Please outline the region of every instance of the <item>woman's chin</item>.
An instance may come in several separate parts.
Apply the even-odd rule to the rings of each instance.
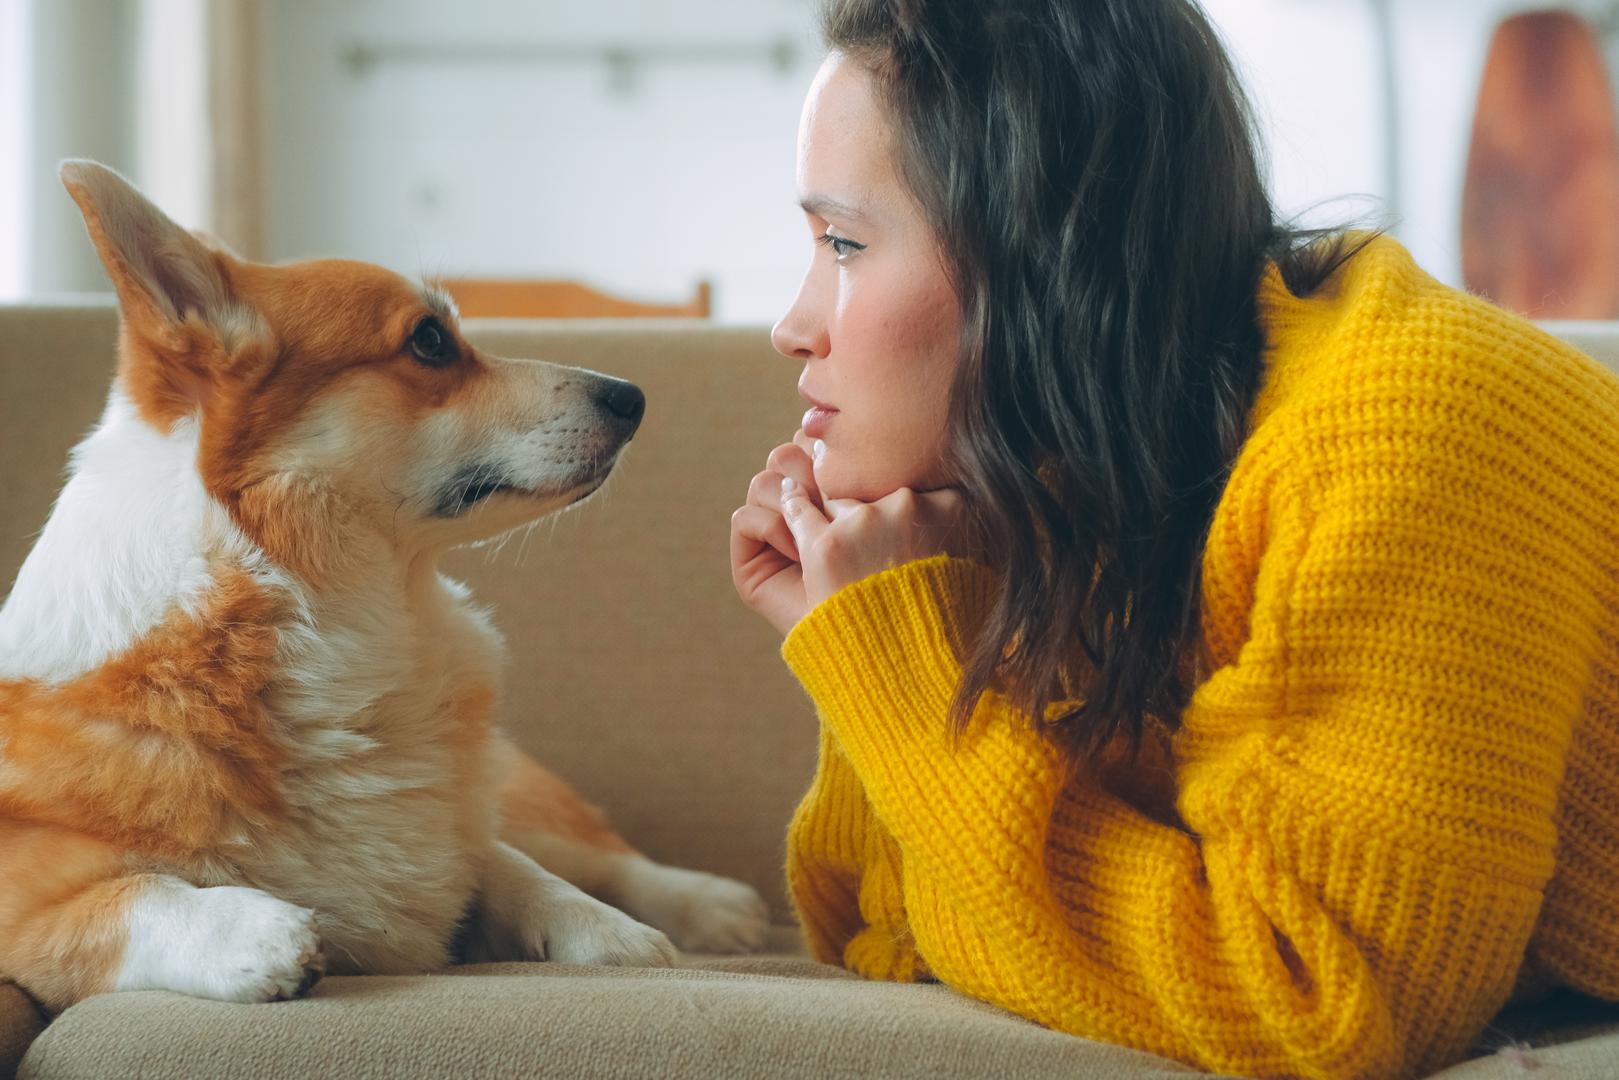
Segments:
[[[816,469],[816,482],[823,499],[852,500],[869,503],[874,502],[902,488],[908,487],[918,490],[925,490],[942,486],[934,477],[938,474],[938,469],[852,470],[843,468],[830,451]]]
[[[823,500],[856,500],[869,502],[881,497],[883,492],[879,491],[879,478],[861,474],[861,470],[851,470],[835,453],[829,452],[815,468],[816,483]]]

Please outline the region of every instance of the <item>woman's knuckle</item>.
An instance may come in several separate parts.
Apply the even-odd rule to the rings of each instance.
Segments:
[[[779,473],[772,471],[766,471],[756,474],[750,483],[748,491],[749,502],[760,502],[760,496],[768,492],[779,492],[782,477]]]

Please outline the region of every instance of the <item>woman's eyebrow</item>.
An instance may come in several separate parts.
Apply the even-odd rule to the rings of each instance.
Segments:
[[[801,197],[799,204],[805,212],[821,217],[836,217],[858,221],[869,221],[869,215],[857,207],[826,196],[816,195]]]

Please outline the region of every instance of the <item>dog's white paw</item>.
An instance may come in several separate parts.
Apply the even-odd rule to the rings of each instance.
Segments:
[[[283,1000],[304,995],[324,975],[325,961],[313,912],[255,889],[229,886],[199,889],[158,889],[132,907],[131,933],[118,989],[166,989],[215,1000],[249,1003]]]
[[[223,887],[200,890],[207,919],[212,923],[213,951],[199,957],[201,971],[210,985],[201,995],[234,1002],[279,1001],[304,995],[324,973],[325,963],[313,912],[254,889]]]
[[[625,880],[625,903],[631,912],[665,931],[681,951],[704,953],[731,953],[754,952],[763,948],[770,923],[768,907],[757,891],[744,883],[704,872],[666,866],[648,861],[637,865]]]
[[[526,935],[533,950],[536,938],[543,943],[540,955],[532,958],[567,964],[654,967],[670,967],[677,958],[675,947],[664,933],[640,922],[623,912],[583,894],[552,899],[536,914]]]

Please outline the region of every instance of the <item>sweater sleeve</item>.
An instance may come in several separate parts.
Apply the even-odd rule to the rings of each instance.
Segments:
[[[821,963],[842,964],[848,943],[865,927],[858,906],[862,861],[870,815],[864,792],[828,729],[823,726],[820,733],[817,772],[789,824],[786,869],[789,888],[809,953]]]
[[[949,734],[946,713],[961,670],[950,642],[984,612],[993,582],[982,566],[941,557],[899,566],[839,591],[790,633],[783,653],[900,853],[905,908],[921,957],[937,977],[959,990],[1063,1031],[1163,1054],[1208,1069],[1260,1076],[1393,1076],[1427,1071],[1460,1056],[1510,992],[1552,867],[1556,786],[1592,645],[1576,573],[1519,564],[1502,513],[1415,535],[1407,502],[1344,484],[1320,500],[1299,499],[1266,522],[1254,593],[1243,606],[1242,641],[1198,688],[1175,742],[1180,822],[1152,818],[1080,775],[1072,779],[1050,744],[996,694],[987,695],[959,740]]]
[[[823,963],[840,964],[867,977],[887,981],[912,981],[930,976],[918,955],[904,912],[900,854],[893,837],[875,819],[859,781],[829,730],[822,726],[817,774],[795,813],[788,830],[787,875],[789,888],[810,954]]]

